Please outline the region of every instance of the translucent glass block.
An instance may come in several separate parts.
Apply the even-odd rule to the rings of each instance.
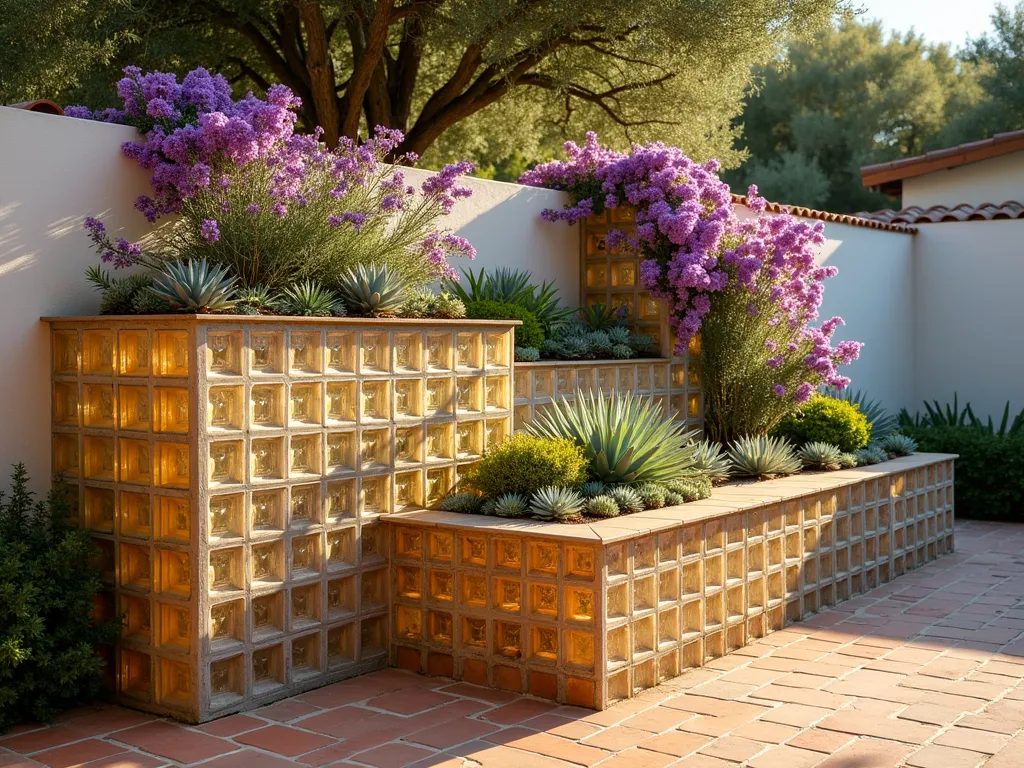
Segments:
[[[447,378],[427,379],[426,386],[426,415],[432,415],[452,412],[452,380]]]
[[[150,495],[143,493],[135,493],[122,490],[119,494],[119,505],[120,531],[122,535],[144,537],[149,538],[152,534],[152,517]],[[85,488],[85,504],[87,521],[90,517],[90,492],[101,493],[98,489]],[[111,493],[110,502],[114,501]]]
[[[396,372],[403,372],[420,371],[422,367],[422,338],[420,333],[396,333],[394,337],[394,368]]]
[[[290,604],[291,628],[317,623],[320,619],[320,597],[319,584],[312,584],[295,588],[291,589]]]
[[[284,667],[283,646],[277,645],[269,648],[255,649],[252,654],[252,677],[254,693],[260,692],[277,687],[284,683]]]
[[[361,466],[364,468],[390,466],[390,432],[384,428],[375,430],[363,430],[361,434],[361,443],[360,448]]]
[[[395,461],[396,465],[422,462],[422,428],[417,426],[409,428],[396,428],[394,441]]]
[[[614,287],[633,287],[636,283],[636,268],[634,260],[614,261],[611,264],[611,282]]]
[[[78,387],[76,383],[55,382],[53,388],[53,420],[55,424],[78,426],[80,416]]]
[[[386,420],[390,418],[390,410],[388,382],[384,381],[362,381],[361,386],[361,412],[363,420]]]
[[[351,380],[346,382],[331,382],[327,384],[327,413],[328,423],[354,423],[356,418],[356,382]]]
[[[243,555],[241,547],[236,548],[212,550],[209,555],[209,587],[213,590],[226,591],[244,588],[243,565]]]
[[[452,424],[428,424],[426,430],[426,448],[427,460],[448,460],[454,457],[453,449]]]
[[[190,464],[189,448],[187,444],[164,443],[157,442],[155,446],[157,475],[156,484],[162,487],[181,488],[189,488]]]
[[[487,623],[485,619],[479,618],[463,617],[462,640],[465,645],[472,647],[483,648],[487,648]]]
[[[687,416],[690,418],[699,418],[701,415],[701,410],[700,393],[689,394],[687,401]]]
[[[424,415],[424,406],[422,392],[422,382],[418,379],[412,380],[398,380],[394,382],[395,408],[395,418],[416,417]]]
[[[496,607],[503,611],[513,613],[519,613],[522,605],[522,587],[521,582],[517,579],[511,579],[499,578],[494,580],[494,602]]]
[[[554,585],[544,584],[530,584],[529,591],[529,606],[531,614],[537,614],[550,617],[557,617],[558,613],[558,589]]]
[[[284,574],[284,557],[283,546],[281,542],[274,542],[266,544],[252,546],[252,577],[253,581],[271,582],[282,581]]]
[[[636,390],[636,371],[634,366],[621,366],[618,370],[618,384],[617,388],[619,391],[632,392]]]
[[[587,236],[586,252],[588,256],[599,256],[603,257],[607,255],[608,250],[606,240],[606,235],[603,233],[592,233]]]
[[[120,585],[149,590],[153,583],[153,571],[149,548],[144,545],[140,546],[132,544],[122,543],[120,547]]]
[[[549,370],[537,370],[533,372],[534,394],[534,398],[552,398],[555,392],[553,371]]]
[[[327,433],[327,472],[350,471],[356,469],[355,454],[355,432]]]
[[[116,471],[113,438],[86,436],[83,439],[84,465],[84,475],[87,479],[114,480]],[[125,443],[134,444],[139,441],[121,441]],[[146,448],[148,452],[148,444],[141,443]],[[132,457],[139,458],[137,452]]]
[[[360,510],[362,515],[386,514],[388,510],[388,487],[387,478],[383,477],[362,478],[361,485]]]
[[[109,533],[113,533],[115,513],[115,502],[114,491],[109,489],[95,488],[86,486],[84,494],[84,503],[86,526],[93,530]]]
[[[207,362],[210,373],[218,375],[241,375],[242,345],[242,337],[241,332],[214,331],[210,330],[207,336]]]
[[[268,479],[279,478],[283,477],[283,438],[264,438],[262,439],[253,439],[251,444],[252,462],[252,474],[253,478]]]
[[[483,422],[479,421],[459,422],[455,427],[456,441],[456,455],[460,458],[476,457],[483,453]]]
[[[251,532],[255,534],[272,531],[283,530],[284,526],[284,489],[257,492],[253,492],[251,506]]]
[[[211,483],[220,484],[230,484],[242,482],[244,478],[243,458],[244,452],[244,443],[240,441],[220,441],[210,443],[209,478]]]
[[[114,427],[115,407],[115,402],[112,384],[84,384],[83,389],[83,420],[86,427],[110,428]]]
[[[327,559],[328,567],[332,569],[351,567],[357,565],[356,535],[356,527],[350,527],[335,531],[327,533]]]
[[[158,697],[159,703],[173,707],[185,707],[190,703],[192,695],[192,682],[189,668],[186,664],[166,659],[158,659],[160,674],[160,683]]]
[[[118,334],[118,371],[121,375],[145,377],[149,375],[151,359],[151,344],[149,334],[146,330],[120,330]]]
[[[482,367],[482,360],[481,337],[479,333],[457,333],[456,337],[455,354],[456,366],[460,368],[469,368],[476,369]]]
[[[327,644],[328,664],[332,667],[343,666],[354,662],[356,657],[355,645],[356,633],[356,627],[354,622],[346,625],[329,630],[327,634]]]
[[[566,548],[566,573],[570,576],[578,577],[588,579],[593,579],[595,574],[595,556],[594,551],[591,547],[582,546],[568,545]]]
[[[121,611],[124,615],[123,636],[141,643],[150,643],[152,636],[152,627],[151,606],[148,598],[122,595],[121,600]]]
[[[528,568],[529,572],[553,576],[558,573],[559,551],[557,544],[544,542],[532,541],[529,545],[529,557]]]
[[[52,335],[53,367],[54,373],[61,374],[77,374],[79,366],[79,343],[77,331],[54,331]]]
[[[521,369],[514,378],[514,397],[518,400],[529,400],[532,396],[532,374],[527,370]]]
[[[187,554],[179,551],[163,549],[158,549],[157,553],[159,568],[159,588],[161,592],[177,595],[183,597],[189,597],[191,592],[191,575],[189,558]]]
[[[613,368],[600,368],[597,373],[598,381],[598,387],[607,395],[614,394],[616,387],[616,370]]]
[[[289,335],[289,370],[294,373],[320,373],[322,364],[322,353],[320,345],[320,332],[298,332],[292,331]]]
[[[112,331],[100,330],[83,331],[82,338],[82,373],[89,375],[111,375],[114,370],[114,337]]]
[[[553,661],[558,658],[558,628],[540,625],[531,625],[530,657]]]
[[[184,606],[168,604],[158,604],[160,620],[160,646],[188,652],[191,645],[190,619],[188,608]]]
[[[586,287],[591,288],[603,288],[608,286],[609,282],[608,268],[606,264],[600,263],[586,265]]]
[[[244,601],[236,600],[228,602],[216,604],[210,608],[210,640],[215,648],[223,645],[232,644],[244,640],[245,631],[244,626],[244,618],[245,612]]]
[[[385,561],[387,557],[387,538],[385,534],[385,528],[379,525],[363,525],[360,532],[360,541],[361,561],[364,566]]]
[[[347,333],[328,333],[326,339],[327,367],[329,371],[337,373],[355,373],[355,333]]]
[[[395,633],[398,637],[413,640],[418,640],[422,638],[423,630],[423,614],[420,609],[404,605],[399,605],[395,607]]]
[[[461,377],[456,380],[456,404],[459,411],[464,412],[478,412],[482,410],[483,400],[483,377],[463,378]]]
[[[80,472],[79,463],[78,435],[54,434],[53,439],[53,456],[52,463],[54,473],[69,478],[78,477]]]
[[[364,571],[361,580],[361,606],[364,611],[383,607],[387,604],[387,589],[389,573],[387,569]]]
[[[356,583],[357,577],[351,576],[330,581],[327,586],[327,604],[328,616],[333,619],[354,615],[356,608]]]
[[[361,333],[360,338],[360,371],[363,375],[388,372],[388,334],[376,333]]]
[[[497,377],[493,376],[488,376],[485,383],[485,403],[488,410],[508,410],[510,407],[508,377],[502,376]]]
[[[250,336],[250,372],[260,374],[282,373],[284,369],[283,362],[283,338],[281,333],[275,332],[251,331]]]
[[[209,537],[219,539],[239,537],[244,534],[243,521],[244,494],[233,494],[222,496],[214,496],[210,498],[209,507]]]
[[[222,430],[237,430],[242,428],[243,422],[243,389],[239,387],[211,387],[209,391],[208,410],[208,424],[211,429]]]
[[[186,434],[189,429],[189,395],[188,390],[181,388],[168,388],[159,386],[154,389],[155,404],[156,402],[154,427],[155,431]]]
[[[155,374],[159,376],[180,377],[188,376],[189,370],[189,335],[187,331],[157,331],[155,335]]]
[[[291,652],[292,656],[291,672],[293,679],[300,679],[305,677],[318,675],[320,671],[320,634],[316,633],[292,640]]]
[[[251,612],[253,628],[252,634],[254,639],[270,636],[280,633],[284,628],[283,593],[280,592],[253,598]]]
[[[319,501],[320,487],[318,483],[309,485],[293,486],[290,491],[290,526],[306,527],[320,522],[320,505]]]
[[[320,564],[319,553],[319,535],[295,537],[291,541],[291,573],[293,578],[318,572]]]
[[[655,391],[661,392],[668,389],[669,374],[669,370],[667,365],[662,364],[653,366],[653,387]]]
[[[509,355],[508,334],[504,333],[487,333],[485,336],[485,362],[488,367],[508,367],[509,363]]]
[[[190,519],[190,506],[188,498],[182,498],[161,496],[155,498],[155,507],[158,517],[158,535],[161,539],[184,543],[188,543],[190,539],[191,524]]]
[[[426,504],[431,505],[439,503],[448,493],[451,487],[453,481],[451,468],[436,468],[427,471],[426,484]]]
[[[252,387],[251,398],[251,423],[257,427],[280,427],[284,425],[282,402],[284,394],[284,388],[280,385],[261,385]]]
[[[567,655],[566,660],[568,664],[586,669],[593,669],[595,663],[594,638],[593,633],[573,630],[568,630],[564,633],[566,637]]]
[[[244,660],[243,654],[210,663],[210,689],[214,707],[223,699],[232,699],[243,696],[245,691]]]
[[[635,298],[633,294],[627,293],[615,293],[610,296],[609,301],[611,307],[615,308],[622,320],[627,321],[631,320],[635,318]]]
[[[118,690],[123,694],[134,699],[147,702],[151,700],[153,687],[152,672],[152,661],[150,655],[124,647],[119,653],[120,661],[118,668]]]
[[[439,611],[428,611],[428,627],[429,639],[434,643],[451,646],[453,639],[453,628],[454,624],[452,616],[450,613]]]
[[[452,342],[450,334],[435,334],[427,334],[425,346],[425,356],[428,369],[435,370],[452,370]]]
[[[295,435],[290,438],[289,445],[289,462],[290,476],[300,476],[305,474],[314,475],[320,475],[321,451],[320,434]]]
[[[120,385],[118,389],[119,411],[119,428],[126,430],[149,430],[151,425],[151,404],[149,390],[147,386],[132,386]]]
[[[394,478],[395,504],[395,510],[422,506],[421,494],[422,484],[422,475],[419,471],[396,474]]]
[[[592,369],[577,369],[577,389],[586,394],[593,392],[596,388],[596,372]]]
[[[508,425],[505,419],[486,420],[485,427],[486,448],[490,449],[500,444],[506,439],[507,435]]]
[[[337,520],[355,517],[357,513],[356,480],[346,480],[327,484],[327,515],[332,520]]]
[[[320,397],[319,398],[320,389],[318,384],[293,384],[290,391],[289,424],[300,424],[317,425],[321,423]]]

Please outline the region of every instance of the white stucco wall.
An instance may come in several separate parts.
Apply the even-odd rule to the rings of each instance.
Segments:
[[[1024,151],[1021,151],[915,177],[904,179],[902,185],[902,207],[919,206],[926,208],[935,205],[955,206],[961,203],[977,205],[987,202],[999,204],[1009,200],[1024,201]]]

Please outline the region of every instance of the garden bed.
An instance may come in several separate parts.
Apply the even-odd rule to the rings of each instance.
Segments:
[[[522,691],[563,703],[600,709],[731,651],[803,617],[882,584],[953,549],[953,458],[947,454],[917,454],[870,466],[827,473],[809,473],[758,483],[732,483],[716,488],[709,499],[580,525],[571,525],[431,511],[404,512],[389,516],[392,578],[391,662],[400,667],[511,691]]]

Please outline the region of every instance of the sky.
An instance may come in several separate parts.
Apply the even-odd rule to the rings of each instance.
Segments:
[[[960,0],[855,0],[854,4],[865,9],[862,19],[880,19],[888,30],[907,31],[912,27],[930,42],[948,42],[956,49],[962,46],[967,37],[977,37],[986,32],[991,32],[989,17],[997,4],[997,0],[971,0],[967,2]],[[1003,0],[1004,5],[1013,6],[1013,0]]]

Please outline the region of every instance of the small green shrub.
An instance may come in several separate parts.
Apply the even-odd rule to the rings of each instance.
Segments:
[[[9,493],[0,496],[0,730],[21,718],[48,721],[61,709],[87,701],[100,692],[104,662],[96,653],[97,646],[112,643],[120,632],[120,618],[93,618],[94,600],[100,589],[99,572],[90,560],[95,550],[88,534],[70,523],[66,494],[55,490],[38,504],[27,489],[28,478],[23,464],[15,467]]]
[[[857,466],[857,460],[855,455],[851,453],[840,453],[839,464],[841,469],[853,468]]]
[[[466,309],[464,304],[458,297],[446,292],[435,294],[425,290],[414,292],[407,298],[398,311],[398,316],[406,318],[426,318],[455,319],[464,318],[466,314]]]
[[[547,486],[540,489],[532,496],[529,506],[530,514],[533,518],[544,521],[568,522],[579,518],[584,507],[585,502],[583,498],[576,490],[554,486]]]
[[[540,350],[535,347],[515,347],[514,352],[515,362],[537,362],[540,358]]]
[[[284,315],[318,317],[344,316],[346,312],[345,308],[337,294],[324,286],[318,280],[308,279],[284,288],[274,304],[274,309]]]
[[[522,324],[514,329],[514,346],[519,347],[540,347],[544,340],[544,332],[539,322],[534,314],[519,304],[489,300],[470,301],[466,305],[466,317],[473,319],[520,320]]]
[[[500,267],[488,274],[482,267],[477,275],[470,269],[463,271],[467,278],[468,291],[460,281],[446,280],[444,286],[466,303],[486,300],[516,304],[531,312],[537,319],[545,336],[552,334],[559,326],[575,313],[575,309],[561,306],[553,280],[538,286],[531,283],[532,274],[527,271]]]
[[[528,500],[522,495],[515,493],[507,493],[498,497],[494,502],[494,512],[496,516],[507,518],[518,518],[525,517],[529,510]]]
[[[696,477],[692,478],[676,479],[667,481],[662,484],[667,490],[681,496],[685,502],[690,502],[702,499],[707,498],[711,495],[712,485],[709,479],[704,477]]]
[[[912,437],[898,433],[887,435],[889,436],[878,442],[878,447],[885,452],[891,457],[900,457],[910,455],[918,450],[918,444]]]
[[[646,509],[658,509],[665,506],[665,496],[666,490],[663,486],[653,483],[645,483],[634,488],[640,496]]]
[[[824,442],[810,442],[802,446],[798,451],[798,455],[804,466],[827,471],[834,471],[840,468],[843,453],[835,446]]]
[[[109,272],[97,266],[90,266],[86,272],[87,280],[92,283],[101,294],[99,313],[105,315],[139,314],[136,305],[144,300],[139,297],[146,294],[155,296],[150,289],[153,283],[152,277],[144,273],[136,273],[121,277],[112,277]],[[170,311],[168,305],[160,300],[159,305],[164,312]]]
[[[578,487],[586,481],[588,463],[581,448],[568,439],[553,439],[518,433],[489,451],[469,472],[465,480],[466,485],[491,498],[510,493],[515,493],[529,496],[545,486]]]
[[[586,513],[592,516],[600,518],[609,518],[618,516],[620,513],[619,506],[615,499],[607,495],[598,495],[586,500],[585,507]]]
[[[441,501],[438,508],[445,511],[467,514],[474,514],[479,512],[484,501],[482,497],[474,493],[463,492],[450,495]]]
[[[816,395],[796,412],[784,417],[772,434],[787,439],[796,445],[812,442],[824,442],[835,446],[842,452],[851,452],[866,446],[871,436],[871,426],[857,405],[842,399]]]
[[[826,386],[822,391],[825,396],[844,400],[857,405],[860,411],[867,419],[871,427],[871,435],[873,439],[878,440],[898,430],[898,423],[897,418],[886,410],[880,401],[868,397],[867,393],[861,390],[853,390],[849,387],[839,391]]]
[[[687,502],[687,499],[681,494],[674,491],[668,490],[665,495],[666,502],[666,506],[675,506],[683,504]]]
[[[645,507],[641,496],[632,488],[628,486],[617,486],[610,491],[609,496],[614,499],[623,513],[633,513],[643,511]]]
[[[728,450],[728,454],[737,476],[767,479],[774,477],[793,474],[800,471],[801,463],[792,446],[786,439],[778,437],[756,436],[737,439]]]

